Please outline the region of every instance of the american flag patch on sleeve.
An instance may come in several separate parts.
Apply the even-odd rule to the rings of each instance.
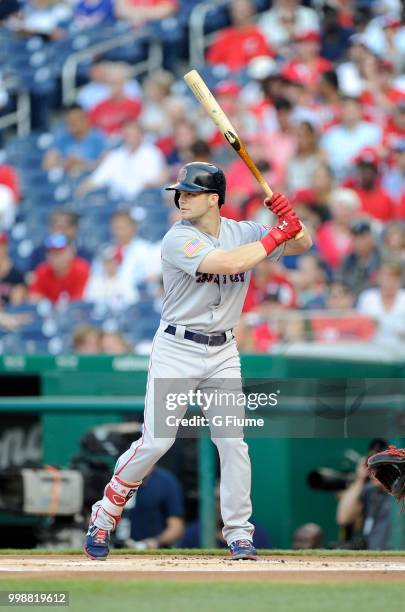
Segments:
[[[191,257],[193,256],[206,246],[206,243],[199,239],[200,238],[197,238],[189,240],[183,245],[182,250],[187,257]]]

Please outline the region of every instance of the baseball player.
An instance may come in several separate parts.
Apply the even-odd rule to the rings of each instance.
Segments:
[[[199,388],[206,388],[216,381],[233,381],[234,389],[241,388],[240,359],[232,330],[238,322],[248,287],[252,268],[266,257],[277,260],[283,255],[304,253],[311,245],[311,238],[284,195],[277,194],[263,201],[279,219],[277,227],[264,226],[250,221],[237,222],[220,216],[220,209],[225,200],[226,180],[223,171],[210,163],[194,162],[185,165],[180,171],[176,183],[166,188],[175,192],[174,200],[181,213],[181,221],[175,223],[165,236],[162,243],[162,263],[164,294],[161,322],[154,339],[151,353],[145,401],[143,434],[117,461],[113,475],[105,489],[103,498],[94,504],[84,548],[86,555],[92,559],[103,560],[108,556],[110,532],[116,527],[126,503],[132,497],[154,465],[171,448],[177,433],[176,425],[159,434],[163,412],[159,412],[157,398],[164,381],[186,385],[186,381],[197,381]],[[219,452],[221,472],[220,497],[224,538],[229,546],[232,559],[256,559],[256,551],[252,543],[253,526],[249,521],[252,511],[250,496],[251,469],[247,446],[243,438],[243,427],[236,426],[229,437],[211,431],[211,437]],[[188,406],[180,406],[174,413],[183,417]],[[220,404],[209,408],[219,414],[223,408]],[[295,240],[302,229],[303,235]]]

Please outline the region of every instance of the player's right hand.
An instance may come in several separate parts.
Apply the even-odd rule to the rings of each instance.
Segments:
[[[271,198],[266,198],[264,201],[265,206],[273,213],[280,217],[288,213],[293,212],[293,208],[290,202],[286,196],[280,193],[274,193]]]

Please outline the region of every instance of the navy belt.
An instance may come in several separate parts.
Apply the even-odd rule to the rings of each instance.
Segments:
[[[201,344],[212,346],[221,346],[227,341],[227,337],[225,333],[217,335],[207,335],[200,333],[196,332],[192,332],[186,329],[184,333],[184,338],[195,342]],[[168,333],[174,336],[176,333],[176,326],[172,325],[168,325],[164,331],[166,333]]]

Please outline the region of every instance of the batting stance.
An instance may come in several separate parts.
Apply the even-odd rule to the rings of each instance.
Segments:
[[[311,238],[284,195],[275,194],[263,202],[279,218],[277,227],[268,227],[249,221],[237,222],[220,216],[220,209],[225,200],[226,180],[222,170],[208,163],[194,162],[186,165],[179,172],[178,181],[166,189],[175,191],[174,200],[181,213],[181,221],[174,224],[162,241],[162,262],[164,293],[161,323],[155,336],[151,353],[145,403],[143,435],[118,459],[113,476],[105,489],[103,498],[94,504],[84,549],[90,559],[105,560],[108,554],[110,532],[116,527],[127,501],[132,497],[154,464],[172,447],[178,428],[173,426],[165,436],[155,435],[156,397],[155,380],[197,379],[203,384],[216,379],[231,379],[241,384],[240,359],[232,330],[239,320],[253,267],[267,257],[277,261],[283,255],[304,253],[311,245]],[[220,496],[224,538],[229,546],[232,559],[256,559],[256,551],[252,542],[253,526],[249,521],[252,511],[250,498],[251,470],[247,446],[243,439],[243,428],[236,437],[214,436],[211,428],[212,439],[219,451],[221,474]],[[183,408],[177,416],[183,416],[187,408]],[[300,239],[293,239],[303,230]]]

